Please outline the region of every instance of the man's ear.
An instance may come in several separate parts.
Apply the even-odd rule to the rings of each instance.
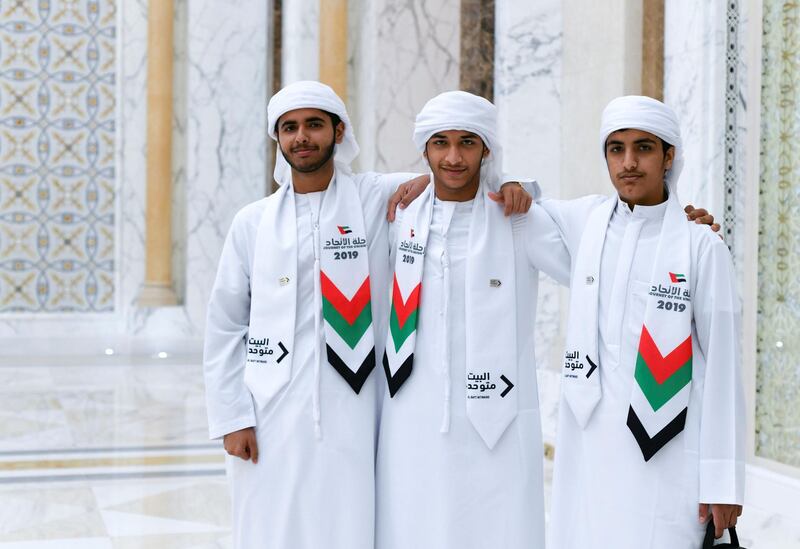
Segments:
[[[484,159],[490,155],[491,153],[490,149],[484,146],[483,152],[482,154],[482,158],[484,158]]]
[[[340,121],[337,125],[335,129],[335,144],[341,144],[343,140],[345,131],[345,126],[344,122]]]
[[[675,152],[675,146],[671,146],[667,151],[665,155],[665,159],[664,163],[665,167],[665,171],[671,169],[674,160]]]

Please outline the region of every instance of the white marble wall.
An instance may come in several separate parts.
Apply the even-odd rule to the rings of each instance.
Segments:
[[[349,35],[360,37],[351,43],[351,96],[349,106],[362,150],[357,167],[362,170],[393,171],[424,169],[421,155],[413,146],[411,140],[415,115],[428,99],[443,91],[458,89],[459,73],[460,2],[456,0],[411,0],[402,3],[391,0],[356,1],[359,17],[350,23],[358,28]]]
[[[121,262],[123,305],[127,333],[144,341],[167,338],[197,350],[204,326],[206,305],[223,241],[232,217],[241,206],[264,195],[267,183],[266,112],[270,3],[253,0],[242,2],[195,1],[177,0],[176,5],[175,38],[175,115],[173,123],[173,235],[175,242],[174,274],[182,303],[177,308],[139,309],[135,301],[143,279],[146,103],[146,1],[135,3],[125,3],[122,56],[123,74],[121,172],[123,216],[122,258]]]
[[[563,1],[563,56],[561,110],[562,134],[562,197],[571,198],[595,193],[610,194],[613,190],[598,141],[599,130],[602,111],[610,100],[620,95],[641,94],[642,0],[613,0],[607,2],[589,3]]]
[[[317,80],[319,76],[319,0],[282,0],[282,70],[281,79],[284,86],[300,80]],[[353,37],[351,32],[347,38]]]
[[[544,197],[557,198],[561,197],[561,118],[560,114],[562,63],[562,13],[560,0],[526,3],[505,0],[497,2],[495,26],[495,102],[498,108],[500,132],[504,147],[504,172],[515,178],[536,179],[541,185]],[[542,421],[546,439],[554,440],[559,390],[560,360],[563,344],[561,333],[561,292],[557,284],[543,274],[540,283],[535,338],[542,411]]]
[[[725,112],[724,105],[725,67],[725,2],[718,0],[711,2],[696,2],[692,0],[671,0],[665,4],[665,36],[664,101],[675,109],[682,126],[682,135],[685,153],[685,165],[679,184],[679,194],[682,201],[701,205],[712,211],[721,212],[723,207],[722,180],[724,169],[724,132]]]
[[[233,214],[243,205],[265,195],[267,181],[266,108],[269,56],[271,4],[257,0],[175,0],[175,77],[173,191],[174,275],[181,302],[180,306],[145,310],[135,304],[144,276],[144,247],[145,229],[147,0],[127,0],[118,4],[117,21],[117,207],[116,300],[114,313],[93,315],[6,316],[0,323],[0,355],[101,354],[109,346],[117,352],[150,353],[162,350],[174,353],[199,353],[208,296],[222,244]]]
[[[271,71],[271,3],[260,0],[230,1],[208,0],[192,0],[189,6],[188,76],[187,167],[187,269],[186,316],[195,334],[201,334],[204,326],[206,304],[215,275],[219,254],[233,215],[244,205],[265,196],[268,182],[267,123],[266,109]]]

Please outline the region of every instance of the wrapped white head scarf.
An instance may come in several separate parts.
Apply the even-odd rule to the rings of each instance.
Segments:
[[[635,129],[651,133],[655,135],[675,148],[673,163],[671,169],[667,171],[666,182],[670,193],[675,193],[677,186],[677,182],[684,163],[682,142],[678,120],[674,110],[660,101],[646,96],[622,96],[611,101],[603,111],[600,135],[601,150],[605,159],[606,142],[610,134],[616,131],[624,129]]]
[[[451,91],[442,93],[428,101],[416,117],[413,140],[420,152],[425,151],[426,142],[437,132],[452,130],[461,130],[470,132],[479,136],[490,151],[489,156],[484,159],[481,169],[481,179],[489,190],[497,191],[501,183],[502,157],[502,149],[497,134],[497,110],[494,104],[484,98],[462,91]]]
[[[317,81],[299,81],[284,87],[271,98],[268,104],[268,127],[270,137],[277,141],[276,124],[280,117],[288,112],[299,109],[310,108],[322,110],[339,116],[345,127],[343,142],[334,146],[334,161],[338,172],[351,173],[350,163],[355,159],[360,150],[354,135],[349,117],[344,103],[330,87]],[[274,173],[275,181],[282,185],[288,182],[291,175],[290,168],[282,154],[278,151]]]

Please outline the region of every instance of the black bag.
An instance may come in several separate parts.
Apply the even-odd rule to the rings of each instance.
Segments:
[[[739,545],[739,542],[735,527],[728,528],[731,542],[717,545],[714,545],[715,537],[714,539],[715,527],[713,522],[713,518],[709,517],[709,520],[705,537],[702,549],[711,549],[715,548],[720,549],[746,549]]]

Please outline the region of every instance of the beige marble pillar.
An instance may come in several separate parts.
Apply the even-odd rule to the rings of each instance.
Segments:
[[[460,89],[484,97],[490,101],[494,100],[494,90],[495,0],[461,0],[460,69],[459,77]]]
[[[175,305],[177,301],[172,278],[172,233],[171,182],[173,50],[173,0],[150,0],[148,4],[147,89],[147,129],[146,254],[145,281],[138,300],[139,306],[152,307]]]
[[[348,59],[347,42],[348,23],[347,12],[347,0],[320,0],[319,76],[320,81],[331,86],[343,101],[347,102],[347,63]]]
[[[664,89],[664,0],[644,0],[643,4],[642,37],[642,94],[663,101]]]

